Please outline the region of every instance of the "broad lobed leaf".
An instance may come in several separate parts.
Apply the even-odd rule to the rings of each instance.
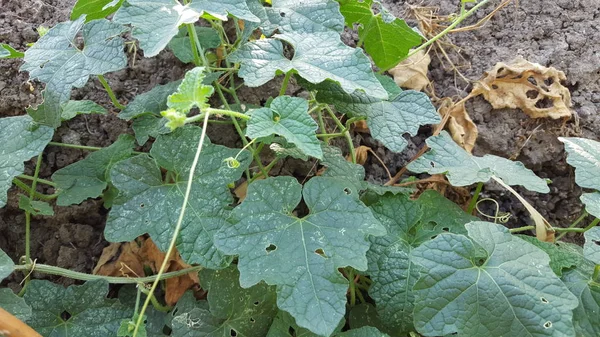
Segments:
[[[585,257],[592,262],[600,265],[600,227],[597,226],[590,229],[584,233],[585,239],[585,243],[583,249],[583,253]]]
[[[0,281],[4,279],[10,275],[14,270],[14,263],[10,257],[2,250],[0,248]]]
[[[565,144],[565,149],[567,152],[567,162],[571,165],[575,167],[575,181],[581,187],[594,189],[600,192],[600,142],[588,139],[572,137],[559,137],[559,140]],[[581,200],[586,206],[588,212],[596,217],[600,217],[600,193],[596,192],[594,193],[585,193],[581,196]]]
[[[562,280],[568,288],[571,293],[576,296],[579,301],[579,305],[573,310],[573,323],[575,331],[574,336],[580,337],[595,336],[600,335],[600,325],[597,318],[600,311],[600,284],[592,280],[592,276],[594,268],[594,264],[589,261],[584,261],[575,268],[567,271],[563,275]]]

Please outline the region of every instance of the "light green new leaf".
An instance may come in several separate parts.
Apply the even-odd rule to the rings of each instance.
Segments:
[[[7,191],[11,186],[13,178],[24,172],[24,162],[41,153],[52,138],[53,134],[53,129],[46,126],[36,125],[30,116],[23,116],[0,118],[0,145],[0,180],[0,207],[5,207],[7,200]]]
[[[234,265],[226,269],[215,271],[206,269],[202,271],[200,277],[203,289],[208,291],[208,307],[205,302],[196,302],[188,292],[177,305],[177,310],[172,320],[173,337],[193,336],[202,337],[228,337],[232,336],[261,337],[265,336],[277,312],[275,288],[262,283],[246,289],[239,286],[239,273]],[[191,325],[190,322],[198,322]]]
[[[241,205],[234,209],[231,221],[233,225],[223,227],[215,236],[215,243],[224,254],[239,255],[238,267],[241,273],[240,282],[243,287],[248,287],[263,280],[268,284],[277,285],[277,299],[278,307],[290,313],[298,325],[321,335],[330,335],[344,316],[348,282],[336,269],[347,266],[366,271],[367,263],[365,255],[369,247],[368,235],[385,235],[385,229],[359,200],[357,193],[352,192],[352,185],[339,179],[314,177],[305,184],[304,188],[292,177],[283,176],[254,182],[249,186],[246,198]],[[301,219],[291,215],[303,196],[311,213]]]
[[[122,4],[123,0],[78,0],[74,6],[71,13],[70,20],[75,20],[84,15],[86,22],[93,20],[100,19],[104,18],[118,10]]]
[[[10,257],[2,250],[0,248],[0,281],[9,276],[14,270],[14,263]]]
[[[53,208],[48,203],[43,201],[31,200],[27,197],[23,195],[20,195],[18,204],[20,209],[30,213],[35,216],[38,215],[50,216],[54,215]]]
[[[208,100],[215,90],[212,86],[203,84],[203,81],[205,77],[205,67],[196,67],[186,72],[184,79],[178,87],[176,92],[167,97],[167,106],[180,112],[186,114],[193,108],[196,107],[202,110],[209,107]]]
[[[564,269],[569,269],[582,263],[584,258],[580,251],[581,247],[576,245],[564,242],[558,241],[555,243],[542,242],[535,237],[524,235],[518,235],[518,237],[536,246],[546,252],[550,258],[550,262],[549,265],[557,276],[562,276]]]
[[[24,63],[21,68],[22,71],[29,71],[30,77],[46,83],[44,101],[39,111],[32,110],[30,113],[38,123],[54,127],[59,126],[61,121],[61,106],[69,99],[72,87],[81,87],[86,84],[90,75],[99,75],[118,70],[126,66],[127,59],[123,50],[124,44],[120,34],[124,31],[124,27],[104,19],[92,21],[84,25],[84,16],[74,21],[60,23],[53,27],[30,48],[25,52]],[[76,38],[79,31],[83,31],[83,48],[78,50]]]
[[[22,321],[27,321],[31,317],[32,311],[31,307],[26,304],[23,298],[17,295],[9,288],[0,288],[0,307],[13,315]],[[0,262],[0,270],[1,266],[2,262]],[[2,254],[0,249],[0,255]],[[0,281],[2,278],[0,275]]]
[[[482,157],[476,157],[471,155],[454,142],[451,137],[446,131],[442,131],[439,135],[428,138],[426,142],[430,149],[427,153],[408,165],[408,169],[414,172],[426,172],[430,174],[445,174],[452,185],[457,186],[466,186],[478,182],[486,182],[493,176],[502,180],[509,185],[520,185],[532,191],[547,193],[549,189],[545,180],[538,177],[521,163],[492,155],[486,155]]]
[[[340,0],[340,9],[345,18],[346,25],[351,29],[355,23],[361,25],[358,29],[359,39],[364,42],[364,48],[373,59],[374,63],[382,70],[386,70],[391,68],[398,64],[401,60],[407,56],[410,49],[420,44],[422,40],[421,36],[413,30],[402,20],[394,17],[384,18],[381,13],[375,14],[372,12],[373,0],[358,1],[354,0]]]
[[[295,145],[300,150],[306,154],[322,160],[323,155],[320,143],[316,136],[315,130],[319,127],[314,120],[308,113],[308,102],[302,98],[286,96],[281,96],[274,99],[271,103],[270,107],[258,109],[251,112],[251,118],[248,122],[246,135],[251,138],[256,138],[265,137],[276,134],[282,136],[289,142]]]
[[[466,225],[470,237],[452,234],[442,234],[412,250],[412,260],[423,267],[421,277],[413,289],[416,293],[414,320],[417,331],[426,336],[445,335],[455,333],[466,336],[573,336],[572,311],[579,305],[576,299],[549,267],[550,257],[540,249],[510,234],[509,230],[501,225],[485,222],[472,222]]]
[[[8,44],[0,43],[0,59],[17,58],[23,58],[25,54],[22,52],[20,52],[15,49],[9,45]]]
[[[121,161],[114,165],[110,173],[113,185],[120,191],[108,216],[105,231],[105,238],[110,242],[130,241],[146,232],[163,252],[168,247],[182,204],[190,167],[195,154],[201,131],[197,126],[186,126],[166,135],[159,136],[153,145],[149,155],[140,155]],[[193,180],[190,198],[177,245],[178,251],[187,263],[197,263],[212,269],[222,268],[228,265],[231,259],[220,252],[213,246],[213,234],[223,226],[229,214],[228,207],[233,201],[228,184],[239,179],[249,163],[249,155],[245,150],[238,157],[241,165],[234,169],[228,167],[223,160],[229,157],[235,157],[240,150],[213,144],[206,138]],[[173,173],[175,181],[163,181],[161,168]]]
[[[194,57],[189,36],[187,34],[187,28],[181,27],[177,35],[169,42],[168,46],[176,57],[183,63],[190,63],[194,61]],[[198,36],[199,41],[203,49],[205,50],[217,48],[222,43],[216,30],[206,27],[195,26],[196,33]]]
[[[123,306],[117,299],[107,299],[108,284],[105,280],[89,281],[82,285],[75,285],[65,288],[61,285],[44,280],[31,280],[23,299],[32,309],[31,318],[26,322],[34,329],[45,337],[58,337],[75,336],[98,337],[115,336],[122,320],[132,315],[132,310]]]
[[[559,140],[565,144],[565,149],[568,153],[566,162],[575,167],[575,181],[581,187],[594,189],[600,191],[600,142],[588,139],[572,137],[559,137]],[[586,211],[596,217],[600,217],[600,193],[585,193],[581,196],[581,200],[586,206]]]
[[[562,280],[568,288],[572,294],[576,296],[579,301],[579,305],[573,312],[573,323],[575,330],[574,336],[579,337],[600,336],[600,321],[597,319],[600,312],[600,285],[596,282],[592,282],[592,277],[594,266],[590,261],[585,261],[573,269],[565,272],[562,278]]]
[[[325,80],[330,79],[340,84],[344,91],[351,93],[357,90],[362,90],[374,97],[387,99],[387,93],[373,74],[369,60],[361,50],[346,46],[340,41],[338,32],[324,32],[313,34],[291,32],[276,35],[272,38],[258,40],[245,44],[229,56],[229,61],[242,64],[238,75],[244,79],[247,86],[254,87],[262,85],[274,78],[278,71],[286,72],[295,71],[303,78],[312,83],[319,83]],[[281,41],[285,41],[294,47],[294,54],[291,59],[285,58],[283,45]]]
[[[74,101],[76,100],[70,100],[62,106],[61,119],[63,121],[69,120],[80,114],[105,114],[107,113],[106,109],[92,101],[88,100]]]
[[[337,85],[329,81],[312,87],[318,91],[317,98],[319,102],[333,104],[340,113],[348,114],[352,117],[362,116],[367,118],[367,123],[370,128],[372,136],[394,152],[401,152],[406,146],[408,142],[403,136],[405,134],[416,135],[420,126],[428,124],[435,124],[440,122],[440,117],[426,94],[410,90],[400,92],[387,100],[378,99],[361,92],[356,92],[349,94],[345,92]],[[386,77],[380,81],[390,81],[390,77]]]
[[[586,258],[596,264],[600,264],[600,227],[594,227],[584,233],[585,239],[585,243],[583,249],[583,253]]]
[[[78,204],[89,198],[95,198],[101,195],[111,181],[109,174],[110,170],[116,163],[129,157],[133,151],[134,141],[132,136],[128,135],[121,135],[116,142],[112,144],[108,147],[95,152],[90,153],[86,158],[58,170],[52,175],[52,179],[57,185],[60,192],[57,201],[57,205],[62,206],[66,206],[74,204]]]

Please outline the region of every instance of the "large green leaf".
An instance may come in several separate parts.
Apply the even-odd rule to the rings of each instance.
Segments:
[[[427,337],[455,333],[466,336],[573,336],[572,311],[579,303],[549,267],[550,257],[540,249],[510,234],[509,230],[501,225],[485,222],[473,222],[466,225],[470,237],[452,234],[442,234],[412,250],[412,260],[423,267],[421,277],[414,288],[416,295],[414,320],[417,331]]]
[[[24,195],[20,195],[18,204],[20,209],[30,213],[35,216],[38,215],[53,216],[54,212],[52,206],[46,202],[37,200],[32,200]]]
[[[257,337],[265,336],[277,312],[275,288],[262,283],[246,289],[239,286],[239,273],[234,265],[226,269],[216,271],[210,270],[202,270],[200,277],[203,289],[208,291],[208,308],[201,302],[191,302],[192,306],[188,306],[189,303],[178,304],[178,309],[172,321],[174,337],[192,336],[205,337],[228,337],[232,336]],[[185,302],[191,301],[186,298]]]
[[[542,242],[535,237],[524,235],[519,235],[518,237],[536,246],[546,252],[550,258],[550,266],[556,275],[560,277],[563,273],[563,270],[572,268],[582,263],[583,257],[580,251],[581,247],[576,245],[559,241],[555,243]]]
[[[575,181],[581,187],[594,189],[600,191],[600,142],[588,139],[571,137],[565,138],[561,137],[558,139],[565,144],[565,148],[567,152],[567,162],[571,165],[575,167]],[[584,193],[581,197],[582,202],[586,205],[586,211],[596,217],[600,217],[600,193],[596,192],[594,193]]]
[[[525,167],[522,163],[491,155],[486,155],[482,157],[476,157],[471,155],[454,142],[451,137],[445,130],[439,135],[428,138],[426,142],[431,150],[408,165],[408,169],[414,172],[426,172],[430,174],[445,174],[452,185],[457,186],[466,186],[478,182],[486,182],[493,176],[502,180],[509,185],[520,185],[532,191],[547,193],[549,189],[545,180],[538,177],[530,170]]]
[[[78,0],[74,6],[71,13],[70,19],[75,20],[84,15],[86,22],[93,20],[100,19],[104,18],[118,10],[124,0]]]
[[[0,145],[0,171],[0,207],[5,207],[7,200],[7,191],[11,186],[13,178],[24,172],[24,162],[41,153],[52,138],[53,134],[53,129],[46,126],[36,125],[30,116],[23,116],[0,118]]]
[[[389,337],[387,334],[383,333],[376,328],[374,327],[370,327],[367,326],[356,329],[349,330],[335,335],[335,336],[344,337]]]
[[[284,0],[272,0],[272,7],[265,7],[266,17],[262,21],[263,32],[269,37],[275,31],[280,33],[301,32],[310,33],[331,32],[342,33],[344,26],[344,19],[340,12],[339,6],[336,2],[327,0],[312,0],[306,1]]]
[[[586,258],[596,264],[600,264],[600,227],[595,227],[590,229],[584,233],[585,239],[585,243],[583,249],[583,253]]]
[[[314,120],[308,113],[308,102],[302,98],[286,96],[282,96],[274,99],[271,103],[270,107],[253,110],[249,121],[246,133],[248,137],[255,138],[266,137],[275,134],[282,136],[289,142],[293,144],[300,150],[306,154],[322,160],[323,155],[320,143],[316,136],[315,130],[319,127]]]
[[[179,28],[179,33],[169,42],[168,46],[179,60],[184,63],[190,63],[194,61],[194,57],[189,36],[187,35],[188,31],[185,27]],[[218,34],[214,29],[207,27],[202,27],[196,26],[195,29],[200,43],[204,50],[217,48],[222,43]]]
[[[24,296],[25,301],[32,309],[32,316],[27,322],[31,327],[45,337],[60,337],[75,336],[98,337],[115,336],[122,320],[130,317],[133,311],[125,307],[116,299],[107,299],[108,284],[105,280],[89,281],[82,285],[75,285],[65,288],[61,285],[44,280],[31,280]]]
[[[125,30],[122,26],[103,19],[92,21],[84,25],[84,16],[74,21],[59,23],[50,30],[25,52],[24,63],[20,70],[28,71],[31,78],[38,79],[46,84],[43,104],[36,110],[28,111],[36,121],[47,126],[56,127],[60,125],[61,119],[61,105],[69,99],[72,87],[81,87],[86,84],[90,75],[99,75],[118,70],[126,66],[127,59],[123,50],[124,44],[120,34]],[[81,30],[83,34],[83,48],[79,49],[76,39],[77,35]]]
[[[110,173],[113,185],[120,191],[108,216],[105,231],[105,238],[110,242],[130,241],[147,232],[160,249],[166,250],[171,239],[181,208],[189,172],[200,136],[201,129],[195,126],[187,126],[167,135],[160,135],[153,145],[149,156],[144,154],[121,161],[114,165]],[[197,263],[209,268],[223,268],[229,264],[231,259],[215,249],[213,242],[213,234],[223,226],[229,214],[228,206],[233,200],[227,184],[238,180],[249,163],[249,154],[244,150],[238,158],[242,165],[234,169],[227,166],[223,159],[236,156],[240,150],[211,144],[207,137],[194,176],[190,198],[178,241],[177,247],[184,260],[189,263]],[[162,176],[161,168],[173,173],[175,181],[165,181]]]
[[[336,269],[347,266],[366,271],[367,263],[365,255],[369,247],[368,235],[385,235],[385,230],[366,207],[361,203],[349,184],[338,179],[314,177],[303,188],[293,177],[277,177],[255,182],[249,186],[246,198],[233,212],[232,225],[223,227],[215,236],[216,245],[225,253],[239,255],[240,283],[245,288],[263,280],[269,284],[277,285],[278,306],[292,315],[298,325],[320,335],[330,335],[344,315],[348,282]],[[291,215],[303,196],[311,213],[302,218]]]
[[[95,198],[101,195],[110,182],[109,172],[113,165],[120,161],[129,157],[133,153],[134,140],[132,136],[128,135],[121,135],[116,142],[108,147],[92,153],[88,155],[85,159],[78,161],[55,172],[52,176],[52,180],[56,183],[60,193],[57,199],[57,205],[62,206],[66,206],[74,204],[78,204],[89,198]]]
[[[318,91],[317,98],[320,102],[333,104],[339,112],[355,117],[359,116],[366,117],[372,136],[392,151],[401,152],[406,146],[408,142],[402,135],[406,134],[415,135],[421,125],[440,123],[440,118],[435,108],[424,93],[413,91],[403,91],[387,100],[378,99],[361,92],[347,93],[337,85],[329,81],[312,87]],[[390,77],[385,77],[382,81],[390,81]]]
[[[82,100],[78,101],[74,100],[70,100],[62,106],[61,119],[63,121],[69,120],[80,114],[105,114],[107,113],[106,109],[92,101],[88,100]]]
[[[322,176],[343,180],[347,183],[351,184],[354,192],[357,193],[364,189],[365,185],[364,176],[365,178],[365,171],[363,166],[351,163],[344,158],[340,149],[339,148],[322,144],[323,159],[320,163],[327,168],[326,169]]]
[[[423,213],[421,220],[422,227],[415,234],[415,242],[422,242],[430,239],[432,235],[436,235],[446,231],[457,234],[468,234],[464,226],[467,223],[478,220],[478,218],[468,214],[455,203],[445,197],[435,190],[425,190],[419,197],[417,201],[421,206]]]
[[[600,336],[600,320],[597,319],[600,312],[600,284],[596,282],[592,281],[592,277],[594,266],[590,261],[585,261],[576,268],[565,272],[562,278],[563,281],[573,295],[575,295],[580,302],[573,312],[573,323],[575,330],[574,336],[579,337]]]
[[[260,20],[250,12],[244,0],[224,0],[218,1],[196,0],[184,6],[177,2],[166,0],[126,0],[114,17],[115,22],[123,24],[130,24],[134,27],[133,36],[138,39],[146,57],[151,57],[156,55],[165,48],[172,38],[178,34],[179,26],[196,22],[204,12],[226,21],[228,12],[241,19],[252,21]]]
[[[341,12],[345,18],[346,24],[351,30],[355,23],[361,26],[358,28],[359,40],[364,42],[364,48],[373,59],[374,63],[382,70],[386,70],[393,67],[399,63],[403,58],[407,56],[410,49],[420,44],[423,38],[415,31],[410,28],[403,20],[393,17],[383,17],[383,13],[390,14],[380,9],[380,13],[374,14],[372,10],[373,4],[376,1],[381,8],[379,1],[367,0],[363,1],[349,0],[339,0]]]
[[[23,298],[18,296],[9,288],[0,288],[0,307],[13,315],[22,321],[27,321],[31,317],[32,311],[30,306],[26,304]],[[2,268],[1,266],[2,262],[0,262],[0,269]],[[2,253],[0,249],[0,256]],[[2,278],[0,274],[0,281]]]
[[[9,276],[14,270],[14,263],[10,257],[2,250],[0,248],[0,281]]]
[[[322,335],[316,334],[305,328],[299,327],[296,323],[294,319],[289,313],[280,310],[274,320],[270,328],[266,337],[321,337]],[[340,331],[344,326],[346,320],[342,319],[336,328],[332,336],[337,336]]]
[[[193,108],[195,107],[201,110],[209,107],[208,100],[215,90],[211,85],[205,85],[203,81],[205,77],[205,67],[196,67],[188,71],[187,71],[183,80],[175,92],[168,97],[167,102],[167,106],[179,112],[186,114]]]

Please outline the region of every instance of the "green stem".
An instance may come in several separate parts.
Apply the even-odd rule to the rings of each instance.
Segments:
[[[133,333],[133,337],[137,336],[137,334],[142,323],[144,314],[148,306],[152,296],[158,285],[160,276],[164,273],[169,262],[169,258],[172,254],[175,248],[186,210],[189,200],[193,182],[194,175],[198,164],[206,136],[207,125],[210,114],[207,111],[203,124],[199,142],[196,151],[189,173],[183,200],[177,223],[173,232],[170,244],[160,268],[156,279],[153,283],[148,296],[142,308]]]
[[[138,285],[137,288],[136,300],[134,309],[134,313],[133,318],[138,314],[139,310],[140,301],[142,292],[141,290],[143,286],[142,285]]]
[[[352,161],[352,163],[356,164],[356,155],[354,146],[352,138],[349,132],[337,117],[330,107],[327,105],[324,106],[325,109],[332,118],[338,127],[343,131],[340,132],[343,132],[348,144],[350,154]]]
[[[105,280],[110,283],[117,284],[135,284],[152,282],[156,280],[162,280],[180,276],[203,269],[201,266],[197,266],[173,272],[165,273],[159,276],[157,275],[145,277],[118,277],[98,275],[88,274],[74,271],[54,266],[42,264],[30,264],[16,265],[13,270],[20,271],[31,271],[32,269],[36,272],[79,280],[84,281],[91,281],[101,279]]]
[[[356,291],[354,279],[354,271],[352,268],[348,268],[347,271],[347,275],[349,283],[350,299],[350,303],[351,307],[355,306],[356,302]]]
[[[594,271],[592,277],[592,281],[594,282],[598,282],[598,277],[600,274],[600,265],[596,265],[594,269]]]
[[[149,291],[142,287],[141,290],[143,293],[149,297],[153,307],[159,311],[164,312],[169,312],[172,308],[168,306],[164,305],[161,304],[154,295],[155,294],[150,294]]]
[[[511,234],[512,233],[516,233],[525,231],[530,230],[534,230],[535,228],[535,226],[524,226],[522,227],[514,228],[509,230]]]
[[[117,99],[114,93],[106,80],[103,75],[97,75],[98,78],[101,83],[108,94],[113,104],[117,109],[121,110],[125,109],[125,106],[121,104],[120,103]]]
[[[43,179],[38,178],[37,181],[39,183],[54,187],[57,187],[57,184],[51,181]],[[32,181],[34,180],[34,177],[22,174],[20,175],[18,175],[17,178],[24,179]]]
[[[570,228],[553,227],[553,230],[557,232],[568,233],[566,232],[579,233],[584,233],[590,229],[594,227],[600,223],[600,218],[595,218],[589,225],[584,228],[574,228],[568,227]],[[524,226],[518,228],[510,229],[510,232],[513,233],[536,229],[535,228],[535,226]]]
[[[26,211],[25,214],[25,262],[28,263],[31,261],[31,250],[30,246],[31,236],[31,216],[30,212]],[[42,161],[43,153],[40,153],[37,158],[36,164],[33,177],[32,182],[29,198],[30,201],[34,199],[34,196],[36,191],[37,181]],[[30,278],[30,274],[27,274],[25,278],[25,283],[24,288],[26,288],[29,282]]]
[[[340,132],[338,133],[334,133],[326,134],[328,133],[322,134],[317,134],[316,136],[320,138],[325,138],[326,140],[330,138],[334,138],[341,137],[345,136],[346,133],[344,132]]]
[[[286,73],[283,81],[282,86],[279,93],[279,96],[281,96],[285,95],[290,79],[292,75],[292,71],[291,70]]]
[[[209,67],[209,63],[207,59],[203,48],[201,44],[197,35],[197,33],[193,24],[187,24],[188,28],[188,34],[190,34],[191,42],[191,44],[196,46],[196,51],[199,55],[201,63],[196,65],[198,65]],[[189,28],[191,25],[191,29]]]
[[[42,194],[36,191],[34,191],[34,197],[41,200],[48,201],[57,198],[60,193],[55,193],[51,195],[48,195]],[[30,194],[32,190],[31,189],[28,185],[16,178],[14,179],[13,179],[12,183],[26,192]]]
[[[584,210],[580,216],[567,228],[571,228],[575,227],[588,216],[588,215],[587,211]],[[567,232],[563,232],[555,239],[558,240],[560,239],[567,234]]]
[[[203,63],[198,51],[197,46],[195,42],[193,32],[195,32],[195,28],[193,24],[186,24],[186,26],[188,33],[188,38],[190,39],[190,43],[195,65],[200,67]]]
[[[481,182],[479,182],[477,186],[473,196],[467,209],[467,214],[471,215],[473,212],[477,203],[479,196],[484,184]]]
[[[56,142],[49,142],[48,145],[55,146],[63,147],[82,150],[91,151],[98,151],[104,149],[103,147],[84,146],[82,145],[71,144]],[[146,152],[141,152],[133,151],[132,153],[135,155],[142,154],[146,154]]]
[[[322,110],[318,110],[318,119],[320,130],[322,134],[326,134],[326,129],[322,112]]]
[[[270,171],[275,165],[279,160],[279,158],[275,158],[265,167],[266,175],[262,171],[251,178],[249,183],[251,183],[262,176],[267,177],[268,177],[268,174]]]

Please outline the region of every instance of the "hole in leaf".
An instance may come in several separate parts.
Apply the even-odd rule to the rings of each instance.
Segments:
[[[268,253],[266,254],[268,254],[276,250],[278,248],[275,245],[271,244],[264,250]]]
[[[291,326],[288,330],[288,332],[291,336],[295,336],[295,331]]]
[[[537,98],[539,93],[537,92],[539,91],[533,90],[529,90],[526,92],[526,96],[531,99],[535,99]]]
[[[273,112],[272,119],[273,121],[277,123],[278,122],[279,122],[281,117],[279,116],[281,115],[276,112]]]
[[[496,90],[497,88],[498,90],[498,86],[494,84],[492,85],[492,89]]]
[[[435,167],[435,163],[431,161],[430,164],[431,167]]]
[[[600,245],[600,240],[592,240],[593,243],[597,245]]]
[[[533,76],[529,76],[527,79],[528,82],[536,86],[537,86],[537,82]]]
[[[553,101],[549,98],[546,97],[540,100],[535,104],[536,108],[541,109],[545,109],[553,107]]]
[[[140,205],[140,208],[144,208],[145,206],[144,202],[143,204],[142,202]]]
[[[237,331],[233,330],[235,329],[230,329],[230,336],[232,337],[236,337],[237,335]]]
[[[252,323],[255,323],[255,318],[254,320],[251,316],[250,318],[250,322]]]
[[[257,306],[261,303],[259,301],[255,301],[253,304],[256,306]]]
[[[485,263],[485,259],[484,258],[480,258],[475,261],[476,266],[480,267],[481,266]]]
[[[324,249],[318,248],[320,249],[315,250],[315,253],[320,256],[324,258],[328,258],[323,250]]]
[[[278,14],[282,17],[285,17],[286,15],[286,13],[285,12],[281,12]]]
[[[552,85],[554,83],[554,79],[551,77],[547,78],[544,81],[544,83],[548,86]]]
[[[349,195],[353,192],[348,188],[344,188],[344,193],[348,195]]]
[[[548,322],[545,322],[543,326],[547,329],[552,327],[552,322],[550,321],[546,321]]]
[[[546,304],[550,303],[549,302],[546,298],[542,297],[540,299],[542,303]]]
[[[60,318],[64,321],[66,321],[70,319],[71,318],[71,314],[69,312],[65,311],[64,311],[60,314]]]

